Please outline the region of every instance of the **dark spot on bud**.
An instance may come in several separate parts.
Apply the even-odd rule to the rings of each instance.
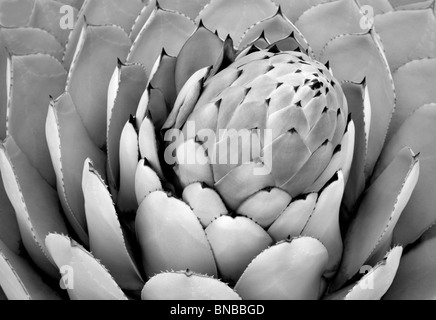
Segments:
[[[268,72],[274,69],[275,67],[273,65],[269,65],[271,66],[268,66],[266,72]]]
[[[301,100],[295,103],[296,106],[301,108],[302,107],[302,103]]]
[[[299,89],[301,87],[299,86],[294,86],[293,88],[296,93]]]
[[[301,73],[302,73],[302,70],[301,69],[297,69],[295,72],[296,74]]]
[[[298,134],[297,130],[294,128],[290,128],[292,129],[288,130],[289,133],[294,134]]]
[[[317,91],[315,95],[313,96],[316,98],[321,96],[322,95],[321,91]]]
[[[310,79],[305,79],[304,83],[305,85],[310,82]]]
[[[327,113],[328,109],[329,110],[327,106],[326,105],[322,112],[323,114]]]

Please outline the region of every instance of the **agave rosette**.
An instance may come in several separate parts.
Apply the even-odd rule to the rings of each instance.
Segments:
[[[380,299],[435,298],[434,249],[435,198],[433,186],[436,179],[435,150],[436,97],[432,85],[436,77],[436,26],[434,1],[318,0],[314,1],[274,0],[151,1],[81,0],[0,1],[0,71],[3,75],[0,87],[0,165],[3,183],[0,192],[0,285],[8,299],[65,299],[58,281],[72,299]],[[222,131],[233,129],[248,142],[233,149]],[[75,19],[73,30],[60,28],[68,13]],[[201,132],[213,133],[215,138],[205,137]]]

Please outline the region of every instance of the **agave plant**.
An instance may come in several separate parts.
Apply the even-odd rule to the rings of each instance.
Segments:
[[[436,298],[434,213],[436,173],[435,148],[436,96],[432,87],[436,78],[435,1],[309,0],[189,0],[128,0],[1,0],[0,5],[0,91],[0,165],[3,184],[0,191],[0,285],[7,299],[375,299],[432,299]]]

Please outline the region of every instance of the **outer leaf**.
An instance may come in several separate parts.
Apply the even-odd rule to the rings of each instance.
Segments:
[[[5,43],[4,44],[9,52],[14,55],[24,55],[40,53],[44,53],[52,56],[61,61],[64,49],[54,36],[42,29],[32,28],[19,28],[9,29],[3,28],[1,32]]]
[[[327,42],[337,36],[342,34],[355,33],[360,33],[366,31],[361,28],[360,21],[362,18],[362,14],[354,1],[346,0],[339,0],[317,6],[306,11],[296,22],[296,26],[307,39],[315,53],[316,57],[319,57],[320,53]]]
[[[380,300],[389,288],[394,280],[398,268],[400,264],[401,255],[403,251],[403,247],[395,247],[386,254],[385,258],[381,261],[373,268],[366,270],[367,272],[358,282],[336,292],[326,298],[328,300]],[[366,269],[365,266],[362,270]]]
[[[179,52],[186,41],[195,29],[194,23],[186,17],[177,13],[164,10],[160,8],[156,8],[148,20],[135,40],[127,58],[128,62],[139,62],[144,66],[147,73],[147,77],[149,77],[156,60],[164,49],[166,53],[172,56],[178,56]]]
[[[95,26],[85,25],[82,30],[81,39],[78,45],[73,62],[69,72],[66,90],[69,92],[86,129],[96,145],[102,147],[106,142],[106,127],[107,89],[118,59],[124,60],[131,44],[130,40],[125,32],[120,28],[112,26]]]
[[[85,201],[85,208],[90,241],[90,248],[95,257],[102,260],[121,287],[128,290],[139,290],[143,288],[144,283],[132,257],[128,244],[125,238],[110,194],[103,180],[95,170],[88,159],[84,165],[82,185]]]
[[[67,237],[56,234],[50,234],[45,238],[46,245],[53,259],[60,270],[68,279],[67,288],[70,299],[75,300],[128,300],[106,269],[92,255],[79,245]]]
[[[18,224],[15,212],[13,207],[6,193],[3,182],[1,182],[0,185],[0,240],[4,242],[8,246],[10,250],[17,254],[20,252],[21,238],[19,231]],[[0,177],[1,180],[1,174]]]
[[[0,240],[0,285],[6,296],[9,300],[59,300],[60,296],[44,282],[39,273],[24,259],[14,253]]]
[[[249,3],[244,0],[234,0],[230,2],[225,0],[212,0],[200,13],[196,20],[197,24],[201,20],[208,29],[213,31],[217,30],[220,37],[224,39],[228,35],[235,40],[241,39],[244,32],[251,26],[259,21],[271,16],[277,11],[277,7],[269,0],[261,0]]]
[[[323,245],[318,240],[307,237],[294,239],[289,242],[282,242],[268,249],[263,252],[253,260],[239,280],[235,287],[235,291],[244,299],[267,299],[306,300],[319,298],[322,279],[321,278],[326,268],[328,257],[327,251]]]
[[[391,75],[386,60],[376,36],[372,30],[370,33],[359,35],[347,35],[338,37],[329,42],[321,56],[321,60],[325,62],[329,61],[336,78],[340,81],[345,80],[360,83],[366,77],[369,95],[369,100],[371,104],[371,128],[368,139],[368,151],[366,165],[368,174],[371,173],[383,147],[389,124],[394,107],[394,90]]]
[[[106,161],[104,153],[95,146],[89,137],[82,123],[71,98],[68,93],[65,93],[56,100],[52,102],[48,112],[46,125],[47,139],[53,164],[55,169],[57,180],[57,187],[60,200],[67,218],[83,243],[88,243],[88,236],[86,232],[86,223],[83,194],[81,185],[82,181],[83,164],[86,158],[91,158],[96,168],[103,174],[105,173],[105,163]]]
[[[12,56],[9,62],[9,80],[10,87],[8,91],[9,102],[8,106],[7,125],[8,134],[13,137],[18,146],[29,159],[32,164],[51,185],[55,186],[55,177],[53,169],[50,163],[50,158],[46,141],[46,136],[44,127],[48,106],[50,102],[50,96],[57,97],[62,93],[66,78],[66,72],[58,61],[52,57],[42,54],[34,54],[25,56]]]
[[[143,288],[141,296],[143,300],[242,300],[232,289],[222,282],[216,279],[210,278],[206,276],[195,274],[189,271],[187,272],[160,273],[149,280]]]
[[[3,183],[7,194],[15,210],[22,239],[27,251],[36,264],[52,277],[56,277],[57,273],[51,262],[47,257],[47,250],[44,244],[45,236],[50,232],[62,232],[66,233],[67,229],[62,217],[61,209],[59,204],[56,191],[44,180],[17,146],[12,138],[7,138],[5,145],[0,146],[0,161]]]
[[[435,279],[436,269],[436,239],[435,238],[423,242],[403,256],[401,263],[395,278],[389,290],[383,299],[390,300],[436,300],[436,283]]]
[[[343,284],[358,272],[360,267],[365,263],[377,262],[381,258],[380,254],[384,255],[386,248],[390,246],[392,234],[394,228],[398,220],[412,193],[418,179],[419,171],[419,163],[417,159],[409,149],[404,148],[367,190],[361,203],[356,216],[348,230],[344,244],[344,253],[343,258],[339,272],[336,277],[335,289]]]
[[[436,217],[434,209],[436,205],[436,191],[434,187],[436,174],[436,160],[435,162],[436,150],[435,144],[436,130],[435,124],[436,118],[436,104],[424,106],[415,111],[412,116],[407,119],[385,148],[382,154],[374,176],[378,176],[391,160],[398,151],[406,145],[411,147],[416,152],[420,152],[420,171],[421,173],[416,187],[402,215],[394,232],[394,242],[405,245],[414,241],[428,228],[436,222]]]
[[[397,11],[375,17],[375,29],[381,38],[391,70],[395,70],[402,65],[413,60],[425,58],[429,57],[436,58],[436,20],[434,12],[429,8],[424,10],[417,10]]]
[[[328,2],[331,0],[274,0],[272,1],[278,5],[280,5],[283,13],[291,22],[295,23],[298,19],[304,12],[312,7],[319,5],[319,4]]]
[[[75,28],[71,33],[66,47],[66,51],[64,57],[64,64],[67,69],[69,69],[78,43],[83,26],[87,23],[91,25],[99,26],[108,25],[116,25],[121,27],[127,33],[129,33],[143,5],[142,0],[129,0],[121,2],[118,0],[86,0],[80,11],[77,19],[75,23]]]
[[[142,93],[145,89],[147,81],[145,72],[142,66],[134,64],[124,65],[119,63],[112,77],[108,91],[107,132],[108,175],[112,189],[117,187],[119,180],[119,151],[121,134],[125,123],[129,120],[129,116],[135,113],[141,98]]]
[[[0,25],[6,27],[22,27],[27,25],[29,21],[33,8],[35,0],[30,0],[12,1],[4,0],[0,2]]]
[[[423,59],[421,60],[415,60],[400,67],[393,75],[397,96],[396,107],[389,130],[389,135],[388,139],[400,128],[402,123],[418,108],[426,104],[436,102],[436,90],[434,90],[434,79],[436,79],[436,59]]]

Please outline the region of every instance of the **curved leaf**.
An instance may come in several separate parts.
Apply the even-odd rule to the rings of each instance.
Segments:
[[[121,28],[113,26],[95,26],[85,25],[82,30],[81,39],[78,45],[68,77],[66,89],[70,94],[84,125],[95,144],[99,147],[105,146],[106,141],[106,134],[107,118],[106,118],[108,86],[112,75],[117,65],[117,59],[123,60],[126,58],[131,42],[127,35]]]
[[[391,70],[395,70],[404,64],[413,60],[431,57],[436,59],[436,20],[434,12],[429,8],[424,10],[417,10],[397,11],[380,15],[375,18],[375,29],[381,38]]]
[[[231,1],[221,0],[212,0],[200,13],[196,20],[196,22],[202,21],[207,28],[212,31],[217,31],[219,36],[223,39],[229,35],[234,41],[238,41],[249,27],[262,20],[275,14],[277,8],[275,4],[268,0],[260,0],[253,2],[248,2],[244,0],[235,0]]]
[[[388,139],[400,128],[402,123],[418,108],[426,104],[432,103],[436,103],[436,90],[434,90],[434,79],[436,79],[436,59],[424,59],[420,60],[415,60],[400,67],[393,75],[397,96],[396,107],[389,130],[389,135]]]
[[[65,93],[50,104],[46,124],[47,140],[53,165],[56,172],[58,195],[67,218],[70,223],[82,241],[87,244],[88,240],[88,236],[86,232],[86,220],[84,206],[84,199],[81,185],[82,181],[83,163],[87,158],[91,158],[98,171],[105,175],[105,168],[106,158],[103,152],[96,147],[89,137],[78,115],[74,104],[69,94]]]
[[[46,238],[45,242],[50,254],[58,267],[66,279],[64,285],[67,289],[70,299],[75,300],[127,300],[126,296],[118,286],[104,266],[102,265],[87,251],[68,237],[56,234],[49,234]]]
[[[10,89],[8,92],[9,102],[8,106],[7,125],[8,134],[13,137],[18,146],[27,157],[34,167],[40,172],[41,176],[45,179],[53,186],[55,185],[55,177],[53,169],[50,163],[50,159],[46,139],[46,134],[44,128],[45,121],[50,100],[50,96],[56,97],[60,95],[63,91],[66,79],[66,72],[62,66],[57,60],[50,56],[42,54],[34,54],[23,56],[12,56],[9,62],[9,69]]]
[[[67,233],[67,228],[64,222],[58,200],[56,191],[44,180],[17,146],[12,138],[8,138],[4,145],[0,145],[0,163],[4,187],[9,198],[15,210],[16,215],[22,239],[28,253],[38,266],[51,276],[55,278],[58,275],[52,263],[47,257],[47,249],[45,248],[44,241],[46,235],[51,232],[60,232]]]
[[[24,259],[13,252],[0,240],[0,285],[6,296],[10,300],[60,300],[61,296],[46,284],[39,273]]]
[[[372,31],[368,33],[360,35],[346,35],[338,37],[329,42],[321,55],[321,61],[325,62],[329,61],[335,77],[340,81],[349,81],[357,83],[361,83],[366,78],[369,95],[369,101],[371,105],[371,128],[368,139],[368,149],[366,165],[366,172],[370,175],[379,156],[384,144],[394,106],[394,101],[395,97],[392,79],[386,60],[376,34]]]
[[[434,187],[435,183],[436,171],[435,159],[436,153],[435,141],[436,133],[435,127],[436,115],[436,104],[424,106],[418,109],[408,118],[386,146],[380,158],[374,175],[377,177],[393,158],[404,146],[408,146],[416,152],[420,152],[420,176],[415,189],[394,231],[394,242],[401,244],[406,245],[414,241],[427,229],[436,222],[436,217],[434,209],[436,205],[436,191]]]
[[[396,157],[376,180],[372,184],[367,190],[364,195],[355,219],[352,222],[347,232],[344,243],[344,253],[341,265],[338,273],[336,277],[334,288],[338,288],[357,273],[360,267],[365,263],[377,262],[386,252],[386,247],[390,247],[393,230],[416,185],[418,178],[420,166],[416,156],[414,156],[410,149],[405,148],[400,151]]]
[[[85,201],[85,209],[89,234],[90,248],[94,256],[102,261],[111,273],[116,281],[123,289],[130,290],[139,290],[143,288],[144,283],[132,257],[128,244],[124,235],[110,194],[104,182],[89,160],[86,160],[83,171],[82,185]]]

